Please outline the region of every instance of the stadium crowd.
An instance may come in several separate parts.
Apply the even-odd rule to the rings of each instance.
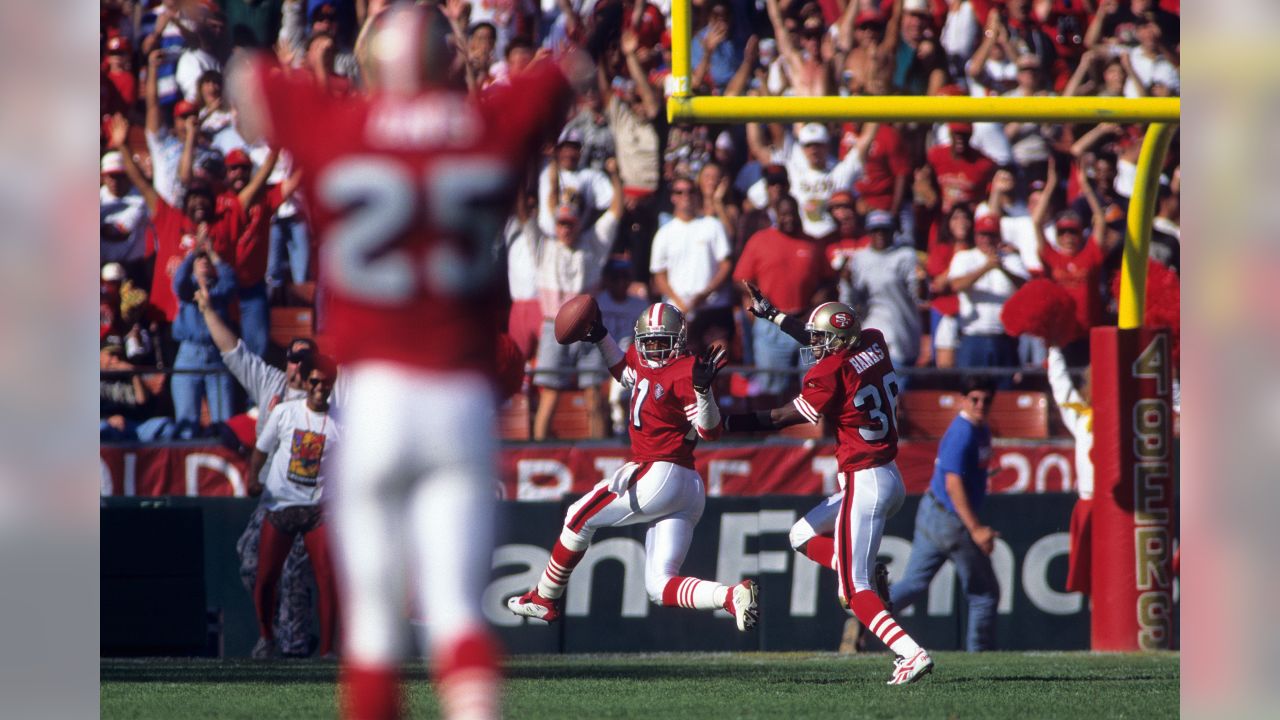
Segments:
[[[667,300],[688,316],[690,350],[725,341],[735,365],[784,371],[733,376],[731,395],[781,394],[796,382],[797,347],[770,322],[753,322],[743,281],[753,281],[784,313],[800,312],[827,298],[848,302],[884,334],[898,367],[1039,368],[1046,362],[1044,342],[1004,334],[1001,305],[1029,278],[1046,277],[1070,292],[1084,327],[1115,323],[1114,285],[1143,126],[979,123],[668,125],[665,112],[671,65],[670,2],[626,0],[620,40],[598,65],[596,87],[585,94],[530,174],[497,248],[511,298],[506,327],[542,399],[533,424],[534,439],[547,438],[558,392],[579,387],[600,394],[605,373],[595,348],[554,342],[552,319],[565,299],[594,292],[613,336],[624,341],[637,314],[652,300]],[[101,0],[101,433],[104,440],[157,440],[215,434],[250,406],[223,364],[229,355],[205,321],[211,312],[233,330],[246,351],[275,362],[295,345],[288,329],[272,328],[273,309],[313,306],[317,339],[324,346],[324,291],[316,297],[317,249],[289,155],[242,138],[222,74],[240,47],[272,52],[286,71],[307,75],[336,96],[361,92],[361,28],[380,3],[357,0]],[[693,0],[692,91],[701,95],[1161,96],[1179,93],[1179,0]],[[435,4],[453,29],[455,81],[477,95],[580,40],[610,0],[444,0]],[[1161,179],[1151,257],[1177,272],[1179,261],[1179,160],[1176,140]],[[1088,362],[1087,338],[1062,350],[1073,366]],[[242,425],[252,446],[254,420]]]

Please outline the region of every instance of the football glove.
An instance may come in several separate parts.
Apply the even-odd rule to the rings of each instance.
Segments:
[[[709,347],[698,354],[692,369],[692,383],[696,392],[703,395],[710,389],[711,385],[719,371],[727,364],[727,352],[723,346],[717,344]]]
[[[773,321],[780,311],[761,293],[758,287],[749,281],[743,281],[746,287],[751,295],[753,303],[749,310],[754,315],[764,320]]]

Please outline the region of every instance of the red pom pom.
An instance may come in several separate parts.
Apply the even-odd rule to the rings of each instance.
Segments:
[[[1180,278],[1176,273],[1157,261],[1148,259],[1146,293],[1143,323],[1145,327],[1160,328],[1169,328],[1172,346],[1171,352],[1174,365],[1178,365],[1180,356]],[[1116,273],[1112,280],[1112,294],[1118,298],[1120,291],[1120,273]]]
[[[1027,282],[1012,295],[1003,306],[1001,317],[1006,333],[1013,336],[1030,335],[1044,338],[1048,344],[1061,347],[1083,336],[1086,331],[1076,318],[1076,304],[1064,288],[1052,281],[1042,277]]]

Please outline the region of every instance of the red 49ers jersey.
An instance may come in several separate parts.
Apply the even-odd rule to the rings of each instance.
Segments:
[[[631,402],[628,418],[631,446],[630,462],[642,462],[664,461],[694,469],[693,451],[697,444],[698,434],[692,423],[696,408],[696,395],[692,385],[692,367],[696,358],[687,354],[660,368],[650,368],[641,361],[633,344],[626,352],[623,382],[632,385]]]
[[[319,239],[318,277],[327,292],[327,317],[339,361],[377,359],[430,369],[480,369],[492,373],[495,355],[494,337],[505,278],[495,272],[492,247],[511,208],[524,169],[563,117],[571,94],[566,78],[553,63],[541,63],[506,87],[496,88],[477,102],[454,90],[436,89],[412,96],[333,97],[307,79],[275,73],[260,61],[251,70],[248,102],[261,109],[268,141],[289,151],[303,172],[303,187]]]
[[[816,424],[821,415],[835,424],[837,438],[837,458],[840,470],[848,472],[884,465],[896,458],[898,437],[895,408],[899,385],[883,335],[876,329],[864,329],[855,348],[823,357],[805,375],[801,393],[792,403],[805,418]]]

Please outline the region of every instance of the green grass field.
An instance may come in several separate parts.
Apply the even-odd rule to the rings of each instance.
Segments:
[[[780,653],[524,656],[509,660],[504,715],[522,720],[546,718],[713,718],[722,717],[797,720],[804,718],[1124,718],[1177,717],[1179,705],[1179,654],[1008,653],[937,653],[934,673],[911,687],[886,687],[892,661],[885,655],[839,656],[832,653]],[[335,718],[336,663],[315,661],[104,659],[101,664],[101,717],[127,719],[222,718]],[[436,709],[424,670],[412,671],[407,691],[413,718],[435,717]]]

